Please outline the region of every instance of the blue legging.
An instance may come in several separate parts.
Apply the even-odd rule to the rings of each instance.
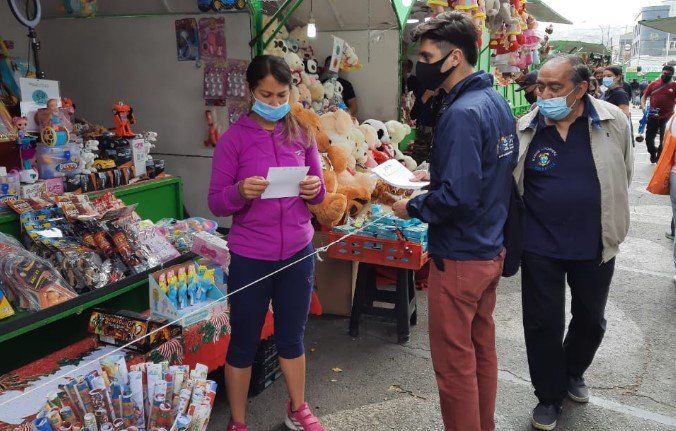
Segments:
[[[293,359],[301,356],[304,352],[303,338],[309,311],[312,290],[314,282],[314,257],[310,257],[290,267],[229,297],[230,309],[231,338],[226,358],[228,364],[237,368],[245,368],[251,366],[254,360],[266,314],[271,300],[273,304],[275,340],[279,357],[286,359]],[[268,261],[246,258],[231,252],[231,261],[228,279],[228,293],[232,292],[314,252],[314,247],[310,244],[286,261]]]

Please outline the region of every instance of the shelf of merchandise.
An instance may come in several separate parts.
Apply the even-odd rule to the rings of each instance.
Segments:
[[[148,274],[160,268],[141,273],[94,291],[83,294],[67,302],[33,313],[16,310],[16,315],[0,321],[0,351],[7,354],[0,355],[0,375],[46,355],[86,336],[88,316],[87,310],[97,306],[115,309],[125,309],[135,311],[142,311],[148,309]],[[184,218],[182,180],[176,177],[163,178],[110,190],[127,204],[138,203],[137,212],[142,218],[156,221],[162,218],[171,218],[180,219]],[[14,214],[2,214],[0,218],[0,231],[18,237],[20,230],[18,216]],[[194,258],[194,254],[186,254],[166,264],[165,266],[176,264]],[[106,191],[89,193],[92,198]]]

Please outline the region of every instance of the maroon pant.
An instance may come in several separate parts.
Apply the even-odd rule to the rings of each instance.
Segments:
[[[485,261],[457,261],[445,260],[443,273],[434,263],[430,266],[429,289],[429,330],[432,359],[439,391],[442,416],[446,431],[491,431],[495,429],[494,416],[497,382],[497,360],[495,346],[495,328],[492,314],[496,303],[496,289],[501,276],[504,259],[504,252],[494,259]]]

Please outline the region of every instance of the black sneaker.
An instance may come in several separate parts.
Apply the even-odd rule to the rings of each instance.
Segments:
[[[655,163],[657,160],[656,154],[652,153],[650,155],[650,161],[651,163]]]
[[[562,406],[558,405],[539,403],[532,412],[531,419],[532,427],[538,430],[550,431],[556,429],[557,421],[561,414],[562,410]]]
[[[589,389],[586,384],[582,377],[574,377],[570,376],[568,380],[568,394],[569,398],[576,402],[581,403],[585,403],[589,402]]]

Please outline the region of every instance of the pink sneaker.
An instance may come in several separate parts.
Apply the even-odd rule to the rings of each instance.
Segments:
[[[248,431],[248,427],[244,424],[232,421],[231,419],[226,429],[226,431]]]
[[[304,402],[297,411],[292,411],[290,401],[287,401],[286,406],[287,412],[287,416],[285,420],[285,424],[289,430],[298,431],[325,431],[325,429],[320,423],[318,418],[311,413],[308,403]]]

